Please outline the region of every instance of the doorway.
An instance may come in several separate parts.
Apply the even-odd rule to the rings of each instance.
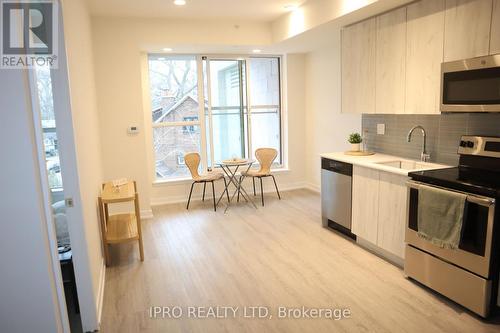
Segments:
[[[64,192],[64,185],[60,157],[60,150],[54,104],[51,70],[48,66],[35,66],[32,72],[32,93],[35,118],[40,120],[36,123],[41,127],[38,129],[41,154],[45,167],[46,183],[48,187],[47,199],[53,228],[56,234],[58,256],[66,306],[71,332],[83,332],[73,262],[73,256],[68,225],[69,219],[67,208],[73,205],[72,200],[65,197]]]

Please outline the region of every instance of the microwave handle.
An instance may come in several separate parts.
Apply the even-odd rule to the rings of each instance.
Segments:
[[[412,188],[417,190],[421,187],[419,186],[424,186],[433,187],[449,191],[461,193],[467,195],[466,201],[477,204],[483,206],[488,207],[495,204],[495,199],[490,198],[476,195],[465,192],[447,189],[442,187],[430,185],[411,180],[406,183],[409,188]]]

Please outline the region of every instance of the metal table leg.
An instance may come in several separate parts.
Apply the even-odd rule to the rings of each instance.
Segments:
[[[226,169],[223,164],[221,167],[224,172],[227,176],[229,181],[225,184],[225,188],[218,200],[216,205],[218,205],[224,195],[224,193],[227,193],[229,197],[229,185],[233,183],[232,178],[234,177],[229,167]],[[230,204],[231,198],[228,199],[228,204]],[[239,167],[237,167],[234,174],[235,174],[238,168]]]
[[[236,172],[232,175],[234,175],[233,180],[234,178],[234,184],[237,188],[235,192],[232,197],[233,198],[239,192],[241,193],[243,197],[248,203],[249,200],[256,209],[257,207],[251,198],[246,191],[242,186],[242,183],[243,181],[246,177],[242,175],[242,177],[238,180],[236,180]],[[251,166],[251,165],[249,165],[246,171],[247,173]]]
[[[236,189],[232,196],[229,199],[225,211],[226,212],[230,205],[231,201],[235,196],[239,191],[247,203],[249,200],[256,209],[257,207],[246,191],[242,186],[242,183],[245,177],[241,177],[241,179],[237,180],[236,174],[240,166],[241,165],[237,165],[233,172],[230,167],[226,165],[221,165],[221,167],[227,176],[229,181],[227,183],[224,190],[218,200],[217,206],[222,199],[225,193],[229,194],[229,190],[230,184],[234,185]],[[249,165],[246,171],[250,169],[251,165]]]

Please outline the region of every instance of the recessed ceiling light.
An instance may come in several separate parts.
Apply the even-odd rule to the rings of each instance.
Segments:
[[[174,50],[171,48],[163,48],[164,53],[165,52],[170,52]]]
[[[263,51],[259,49],[255,49],[251,51],[254,53],[260,53]]]
[[[174,3],[174,4],[178,6],[182,6],[186,4],[186,1],[184,0],[175,0]]]
[[[293,11],[297,9],[298,9],[298,5],[294,4],[288,4],[284,6],[284,9],[288,11]]]

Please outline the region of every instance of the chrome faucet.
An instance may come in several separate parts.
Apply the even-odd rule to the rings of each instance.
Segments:
[[[420,125],[415,125],[417,126],[412,127],[408,133],[407,138],[407,142],[411,142],[411,138],[412,134],[415,129],[419,129],[422,131],[423,137],[423,143],[422,147],[421,158],[420,156],[421,161],[427,162],[430,158],[430,154],[427,153],[426,148],[426,132],[424,128]]]

